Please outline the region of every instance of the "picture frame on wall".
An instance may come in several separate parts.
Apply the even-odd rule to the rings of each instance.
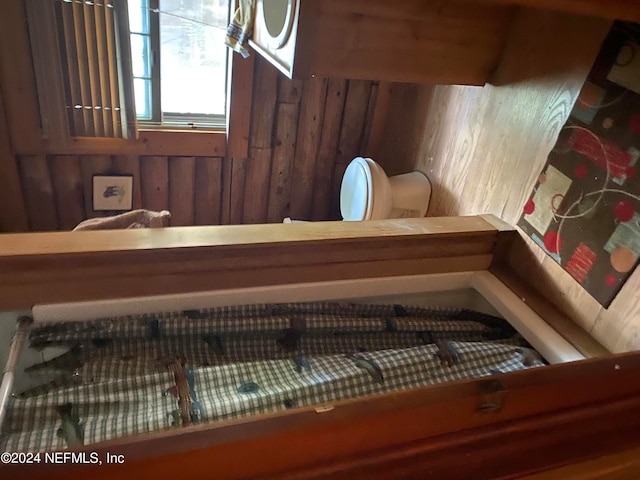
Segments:
[[[93,211],[128,211],[132,210],[133,187],[133,175],[93,175]]]

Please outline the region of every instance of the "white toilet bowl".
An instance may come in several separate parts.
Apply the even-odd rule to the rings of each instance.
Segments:
[[[343,177],[340,194],[340,206],[343,219],[347,221],[356,221],[395,218],[422,217],[427,213],[431,192],[431,185],[427,177],[422,173],[418,171],[395,176],[389,178],[380,165],[369,158],[357,157],[348,165]]]

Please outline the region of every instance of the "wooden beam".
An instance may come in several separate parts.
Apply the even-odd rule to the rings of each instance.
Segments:
[[[454,217],[360,222],[246,225],[117,231],[0,235],[0,308],[5,310],[39,303],[139,296],[152,294],[179,293],[249,286],[283,284],[302,282],[454,271],[474,271],[488,268],[497,231],[480,217]]]

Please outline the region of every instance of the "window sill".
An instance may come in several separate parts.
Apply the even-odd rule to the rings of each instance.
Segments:
[[[44,140],[42,144],[33,146],[29,151],[15,152],[24,155],[55,154],[86,155],[98,154],[180,156],[225,156],[226,150],[226,132],[222,130],[196,130],[158,129],[140,129],[137,140],[128,140],[117,138],[107,138],[73,137],[64,141]]]

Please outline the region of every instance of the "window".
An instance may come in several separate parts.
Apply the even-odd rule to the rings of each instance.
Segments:
[[[229,0],[129,0],[128,5],[136,111],[139,123],[152,126],[199,128],[225,127],[226,93],[228,49],[223,42],[229,19]]]
[[[224,41],[230,13],[230,0],[46,0],[25,0],[37,90],[42,136],[52,142],[64,143],[71,137],[137,138],[137,126],[171,128],[224,129],[226,125],[227,69],[230,55]]]

